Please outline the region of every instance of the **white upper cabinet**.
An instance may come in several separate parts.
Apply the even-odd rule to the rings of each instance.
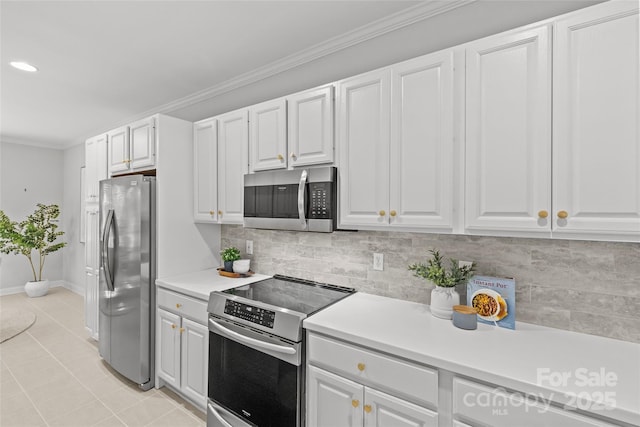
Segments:
[[[85,144],[85,202],[90,203],[97,203],[99,200],[99,181],[107,178],[107,135],[103,134],[87,140]]]
[[[551,182],[551,43],[549,26],[541,26],[482,39],[466,47],[466,143],[465,230],[469,233],[509,234],[515,231],[550,236]]]
[[[453,228],[453,207],[454,195],[453,186],[454,166],[453,158],[454,148],[454,71],[453,52],[449,50],[441,53],[432,54],[392,66],[392,90],[390,164],[390,185],[389,224],[393,227],[432,228],[450,232]]]
[[[197,222],[218,222],[217,205],[217,193],[218,181],[217,176],[218,170],[217,145],[217,121],[214,119],[208,119],[194,124],[194,220]]]
[[[109,174],[113,175],[151,169],[155,168],[156,162],[156,148],[155,117],[150,117],[127,126],[116,129],[108,133],[109,141]]]
[[[303,166],[326,163],[332,163],[334,158],[334,130],[333,126],[334,108],[334,86],[327,86],[291,95],[287,97],[288,118],[287,122],[288,128],[288,163],[289,167]]]
[[[362,229],[380,228],[429,229],[447,233],[453,231],[454,128],[453,51],[444,51],[425,56],[340,82],[338,98],[338,135],[340,203],[340,227]]]
[[[640,241],[640,128],[638,124],[640,115],[639,34],[638,2],[614,1],[594,6],[559,20],[555,23],[554,64],[553,146],[554,165],[553,206],[552,220],[554,236],[604,235],[616,240]]]
[[[251,172],[272,169],[287,168],[287,152],[286,129],[287,125],[286,114],[286,100],[282,98],[269,101],[250,107],[250,115],[249,119],[250,127],[250,140]]]
[[[244,176],[248,171],[248,110],[238,110],[217,117],[218,134],[218,218],[221,223],[243,224],[244,183]]]
[[[338,82],[338,104],[337,127],[339,158],[339,199],[340,213],[339,217],[340,227],[353,229],[362,226],[379,226],[387,223],[387,212],[389,204],[389,148],[390,114],[390,69],[382,69]]]

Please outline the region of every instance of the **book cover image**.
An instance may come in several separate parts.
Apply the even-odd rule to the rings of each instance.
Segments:
[[[478,312],[478,321],[482,323],[491,324],[510,329],[515,329],[515,310],[516,306],[515,297],[515,280],[511,278],[501,278],[485,276],[474,276],[469,281],[467,285],[467,305],[474,307]]]

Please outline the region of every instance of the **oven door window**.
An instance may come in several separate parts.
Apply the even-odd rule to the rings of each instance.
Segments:
[[[261,427],[279,427],[296,426],[298,411],[299,375],[301,368],[214,333],[209,332],[209,375],[208,394],[210,398],[248,421]]]

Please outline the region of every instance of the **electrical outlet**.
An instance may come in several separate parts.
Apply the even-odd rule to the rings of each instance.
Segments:
[[[459,261],[459,268],[462,268],[467,266],[471,267],[473,263],[474,262],[466,261]]]
[[[253,253],[253,241],[251,240],[246,240],[246,254],[248,255],[252,255]]]
[[[374,253],[373,256],[373,270],[379,271],[383,271],[384,269],[384,255],[380,253]]]

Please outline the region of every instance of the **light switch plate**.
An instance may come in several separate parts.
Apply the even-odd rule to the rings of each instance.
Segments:
[[[251,240],[246,240],[246,254],[248,255],[252,255],[253,253],[253,241]]]

